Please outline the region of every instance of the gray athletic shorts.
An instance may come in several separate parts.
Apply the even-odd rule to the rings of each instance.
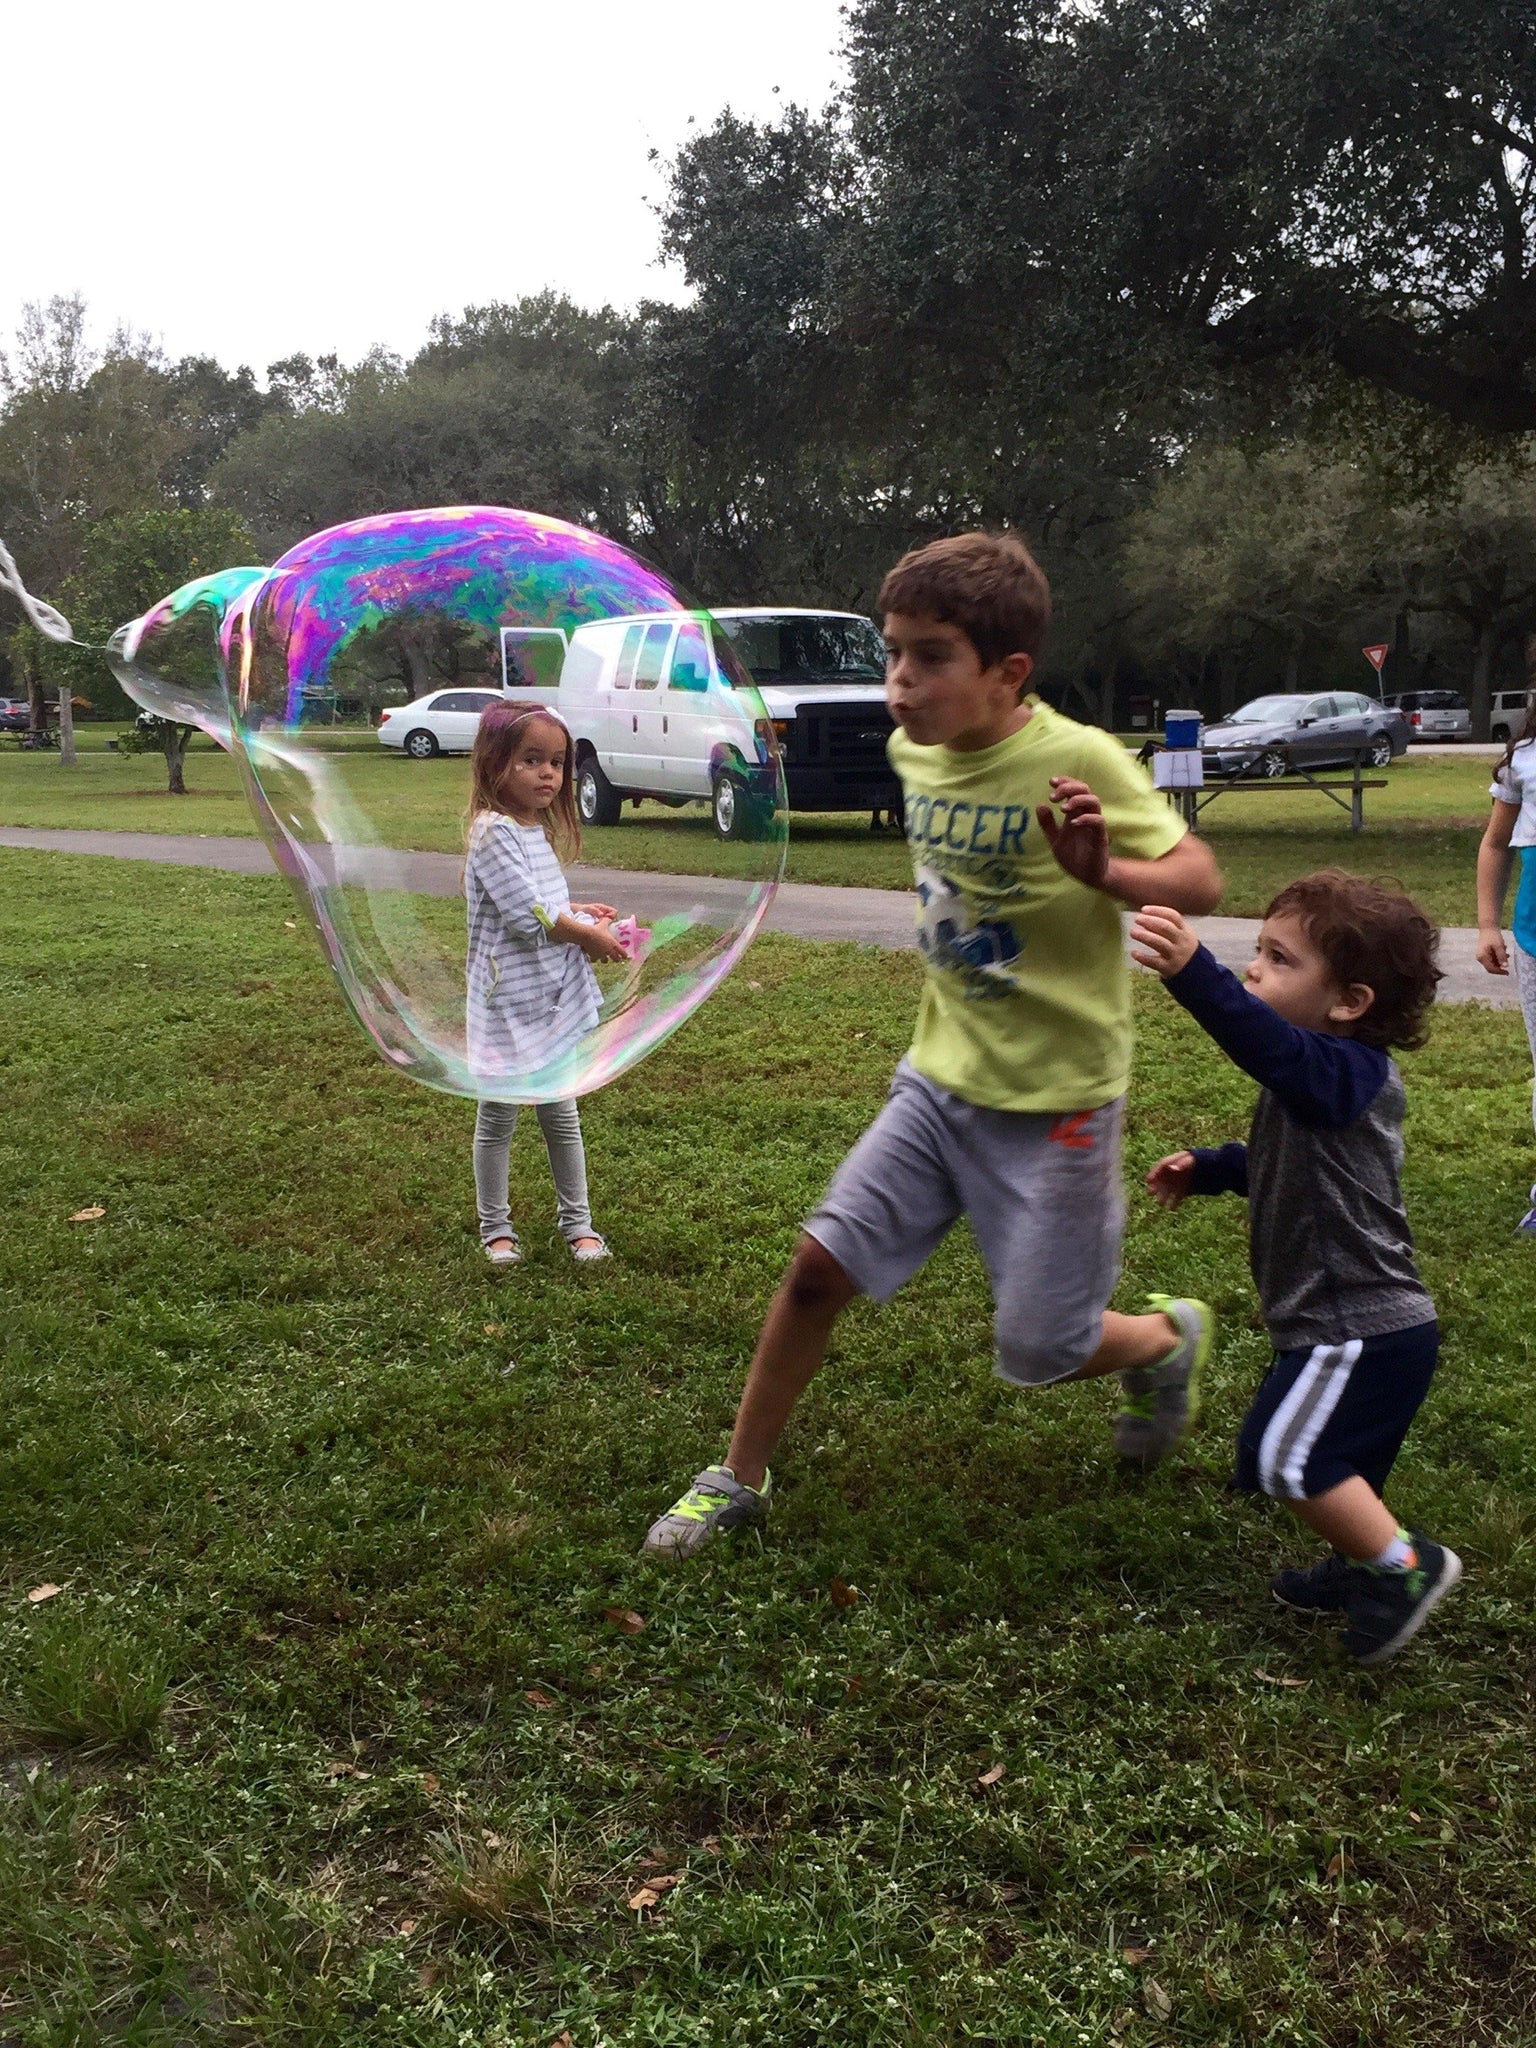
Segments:
[[[804,1230],[830,1253],[861,1292],[884,1302],[921,1268],[962,1213],[968,1217],[990,1275],[995,1305],[996,1371],[1015,1384],[1043,1385],[1073,1374],[1099,1346],[1102,1316],[1118,1278],[1125,1209],[1119,1169],[1123,1097],[1095,1110],[1058,1115],[1001,1111],[970,1104],[928,1081],[902,1060],[883,1110],[844,1160]]]

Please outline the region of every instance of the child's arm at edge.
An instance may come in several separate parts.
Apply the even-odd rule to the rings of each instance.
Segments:
[[[1134,859],[1112,854],[1100,799],[1088,784],[1073,778],[1052,778],[1052,797],[1063,813],[1059,822],[1049,804],[1037,806],[1037,821],[1058,863],[1076,879],[1115,898],[1136,910],[1156,902],[1198,915],[1213,910],[1221,898],[1223,880],[1209,847],[1190,832],[1157,859]]]
[[[1159,974],[1168,990],[1240,1068],[1276,1095],[1285,1109],[1300,1123],[1321,1127],[1342,1127],[1354,1121],[1378,1094],[1390,1070],[1387,1054],[1354,1039],[1294,1026],[1253,995],[1201,945],[1176,910],[1166,906],[1147,906],[1130,926],[1132,957]]]
[[[1234,1141],[1217,1148],[1190,1148],[1159,1160],[1147,1174],[1147,1186],[1161,1207],[1176,1211],[1189,1196],[1212,1196],[1231,1192],[1247,1198],[1248,1191],[1246,1144]]]

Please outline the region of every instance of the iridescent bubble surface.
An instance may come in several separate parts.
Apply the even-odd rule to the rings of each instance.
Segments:
[[[787,834],[782,774],[764,704],[708,615],[635,555],[602,536],[538,514],[475,506],[382,515],[330,529],[299,544],[269,569],[236,569],[187,585],[113,636],[112,663],[126,691],[148,711],[201,727],[236,756],[261,832],[301,897],[348,1003],[385,1058],[415,1079],[450,1092],[528,1102],[578,1095],[609,1082],[663,1042],[723,979],[754,935],[782,872]],[[638,819],[678,838],[680,867],[716,849],[710,803],[724,790],[747,830],[718,849],[731,873],[673,885],[665,914],[655,915],[643,882],[588,887],[578,864],[567,872],[573,899],[610,898],[624,918],[625,960],[598,968],[598,1021],[557,1058],[529,1070],[474,1071],[466,1050],[465,908],[414,889],[409,819],[427,796],[437,845],[463,844],[469,778],[452,753],[471,744],[476,710],[493,696],[548,705],[569,729],[576,763],[590,756],[612,772],[609,788],[641,787],[651,797]],[[439,752],[422,759],[379,738],[421,700],[428,699]],[[471,710],[450,728],[438,692],[468,696]],[[619,865],[624,822],[615,827],[605,856]]]

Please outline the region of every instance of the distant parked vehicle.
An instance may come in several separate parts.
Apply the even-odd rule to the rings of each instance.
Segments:
[[[1413,738],[1455,740],[1469,738],[1471,734],[1471,714],[1465,698],[1457,692],[1441,688],[1394,693],[1383,700],[1387,706],[1400,711],[1407,718]]]
[[[1490,739],[1502,745],[1519,734],[1523,729],[1530,699],[1527,690],[1494,693],[1491,705]]]
[[[574,630],[555,700],[575,742],[578,802],[585,825],[616,824],[624,797],[646,797],[677,805],[696,799],[709,802],[717,834],[726,839],[748,836],[758,828],[771,744],[776,740],[791,809],[897,811],[901,802],[900,785],[885,756],[893,722],[884,702],[884,645],[872,622],[862,615],[767,607],[724,609],[707,616],[682,611],[592,622]],[[744,755],[739,718],[721,718],[719,692],[755,683],[767,715]]]
[[[26,700],[0,696],[0,731],[22,731],[30,728],[30,710]]]
[[[1222,776],[1280,777],[1297,768],[1361,764],[1384,768],[1407,750],[1410,728],[1402,712],[1361,694],[1336,692],[1316,695],[1286,694],[1256,698],[1204,732],[1203,751],[1207,771]]]
[[[381,745],[400,748],[412,759],[425,760],[447,753],[468,753],[473,746],[480,715],[491,704],[503,701],[502,692],[493,689],[460,687],[432,691],[402,706],[383,709],[377,735]]]

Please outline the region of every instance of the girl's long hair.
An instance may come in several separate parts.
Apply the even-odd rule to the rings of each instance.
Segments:
[[[480,718],[471,756],[471,784],[467,825],[472,835],[475,821],[486,810],[511,815],[504,787],[516,751],[535,723],[544,722],[563,737],[566,747],[560,789],[542,823],[558,860],[565,866],[579,858],[581,847],[581,824],[574,791],[573,744],[562,719],[541,704],[502,702],[489,705]]]
[[[1500,773],[1510,767],[1515,749],[1529,740],[1536,739],[1536,633],[1527,638],[1525,645],[1526,676],[1528,689],[1526,715],[1521,728],[1510,735],[1500,767]]]

